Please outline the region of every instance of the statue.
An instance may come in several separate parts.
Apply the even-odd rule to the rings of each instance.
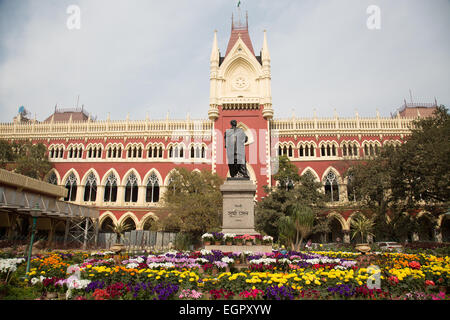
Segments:
[[[231,125],[231,129],[227,129],[224,135],[224,139],[228,164],[230,172],[230,176],[233,178],[240,178],[249,179],[246,167],[245,150],[245,144],[249,139],[241,128],[237,128],[237,121],[233,119],[230,123]]]

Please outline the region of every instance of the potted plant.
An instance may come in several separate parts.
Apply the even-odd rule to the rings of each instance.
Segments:
[[[234,239],[236,235],[234,234],[229,233],[225,233],[223,237],[224,240],[226,245],[230,246],[233,245],[233,239]]]
[[[221,245],[224,235],[223,233],[219,232],[213,232],[212,234],[214,238],[214,241],[215,245]]]
[[[202,235],[202,240],[205,246],[206,245],[210,245],[213,240],[214,242],[214,236],[210,233],[206,233]]]
[[[262,236],[260,235],[255,235],[254,237],[255,243],[256,245],[260,245],[262,242]]]
[[[246,245],[249,246],[253,245],[253,241],[255,237],[247,234],[243,235],[243,240],[244,240]]]
[[[373,220],[361,214],[355,218],[351,221],[352,233],[352,240],[355,236],[360,235],[361,237],[361,241],[367,240],[367,236],[373,236],[372,229],[373,231],[374,224]],[[356,249],[364,254],[372,250],[367,242],[363,242],[356,245]]]
[[[243,240],[242,236],[235,236],[234,239],[234,243],[235,241],[236,245],[242,245],[243,241]]]
[[[262,238],[263,244],[268,245],[272,245],[273,241],[273,237],[269,236],[265,236]]]

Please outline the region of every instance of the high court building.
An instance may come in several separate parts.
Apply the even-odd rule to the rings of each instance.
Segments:
[[[409,135],[412,122],[417,118],[431,115],[438,103],[420,104],[405,103],[394,116],[382,117],[376,111],[376,117],[362,118],[356,113],[353,118],[341,118],[336,115],[329,118],[302,118],[278,119],[274,117],[276,109],[272,104],[271,83],[271,59],[266,31],[262,34],[263,46],[258,54],[253,47],[248,27],[248,18],[244,22],[232,21],[231,35],[224,55],[219,50],[216,31],[214,35],[210,60],[210,91],[209,110],[205,105],[205,118],[200,120],[186,119],[133,120],[128,118],[118,121],[93,119],[84,108],[61,109],[55,107],[54,113],[42,122],[26,119],[19,114],[12,123],[0,124],[0,138],[12,140],[26,140],[46,145],[53,168],[46,178],[47,182],[67,187],[68,191],[65,201],[80,205],[95,206],[100,212],[99,222],[100,230],[106,230],[105,225],[120,223],[125,220],[139,230],[149,229],[154,221],[162,219],[168,215],[161,200],[163,195],[170,187],[172,171],[178,168],[193,170],[210,170],[224,178],[229,175],[223,138],[224,131],[229,128],[231,120],[235,119],[248,136],[246,146],[247,170],[251,179],[257,186],[256,201],[265,196],[263,186],[275,184],[273,176],[277,169],[279,155],[286,155],[298,168],[300,174],[309,173],[322,183],[324,192],[328,197],[329,214],[335,217],[328,240],[334,240],[338,237],[349,242],[350,221],[357,208],[350,181],[343,176],[352,160],[375,156],[385,144],[401,145]],[[433,234],[426,234],[419,237],[434,238]]]

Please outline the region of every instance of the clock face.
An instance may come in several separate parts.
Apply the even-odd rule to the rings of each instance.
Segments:
[[[243,76],[239,76],[235,78],[233,82],[233,87],[238,90],[242,90],[246,89],[249,85],[248,80]]]

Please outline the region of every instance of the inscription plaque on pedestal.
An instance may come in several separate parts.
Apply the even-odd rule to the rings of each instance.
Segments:
[[[228,179],[220,188],[223,195],[223,233],[234,233],[240,235],[246,234],[253,235],[258,234],[254,228],[254,198],[256,191],[256,185],[251,180],[243,179]]]

